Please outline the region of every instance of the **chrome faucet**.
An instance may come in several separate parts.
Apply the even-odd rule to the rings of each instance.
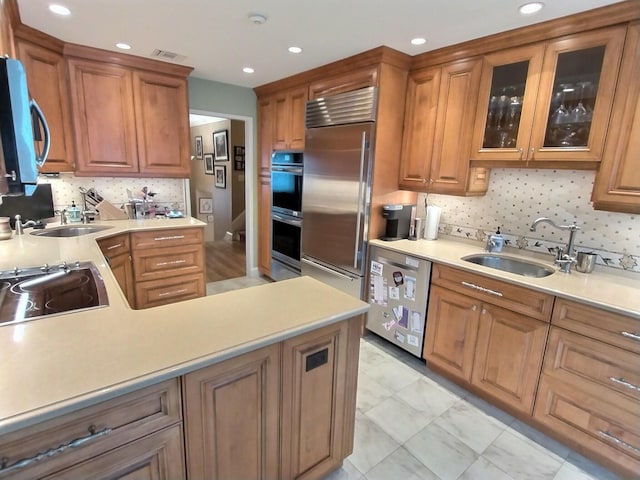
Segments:
[[[562,248],[558,249],[554,263],[560,266],[561,270],[565,273],[571,273],[571,265],[577,262],[575,255],[575,234],[581,228],[574,223],[567,225],[558,225],[550,219],[546,217],[542,217],[535,220],[530,227],[530,231],[535,231],[538,224],[543,222],[548,223],[554,227],[561,230],[569,230],[570,234],[568,243],[564,249]]]
[[[21,221],[21,215],[17,214],[14,218],[15,218],[15,234],[18,235],[23,235],[24,231],[23,229],[28,227],[32,227],[36,225],[36,222],[32,220],[29,220],[23,224]]]
[[[89,224],[92,219],[92,217],[98,214],[98,212],[94,210],[87,209],[81,211],[81,220],[83,224]]]

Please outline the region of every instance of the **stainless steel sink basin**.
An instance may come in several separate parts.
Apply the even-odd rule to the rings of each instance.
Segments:
[[[112,228],[111,226],[87,225],[83,225],[79,226],[63,226],[42,230],[38,230],[31,232],[31,235],[49,237],[74,237],[94,233]]]
[[[462,257],[463,260],[476,264],[528,277],[542,278],[552,274],[556,271],[551,267],[514,257],[498,255],[489,253],[481,253]]]

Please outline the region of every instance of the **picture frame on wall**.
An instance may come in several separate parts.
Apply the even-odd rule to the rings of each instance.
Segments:
[[[221,130],[213,133],[214,155],[215,161],[226,161],[229,159],[228,152],[228,130]]]
[[[212,214],[213,212],[212,198],[209,198],[205,197],[203,198],[199,198],[199,214]]]
[[[234,170],[239,171],[244,171],[245,167],[245,146],[234,146]]]
[[[204,166],[205,174],[212,175],[214,174],[214,154],[212,153],[208,153],[204,154]]]
[[[198,159],[202,160],[203,158],[203,137],[201,136],[196,136],[195,139],[195,157]]]
[[[215,177],[215,187],[219,188],[226,189],[226,165],[214,165]]]

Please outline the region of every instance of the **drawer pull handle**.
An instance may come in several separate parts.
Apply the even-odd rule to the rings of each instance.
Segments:
[[[463,281],[460,283],[464,286],[475,289],[488,294],[501,297],[504,295],[500,292],[496,291],[480,286],[467,282]]]
[[[11,465],[7,465],[8,459],[4,458],[1,460],[0,469],[0,473],[5,474],[3,473],[14,471],[28,466],[35,462],[58,455],[59,454],[70,448],[78,447],[88,442],[111,433],[111,428],[105,428],[97,432],[95,426],[92,425],[88,427],[89,435],[77,438],[67,443],[40,453],[38,453],[31,457],[22,459],[17,461]]]
[[[624,331],[621,332],[621,336],[622,335],[628,338],[629,338],[640,341],[640,334]]]
[[[182,259],[181,260],[177,260],[161,262],[156,263],[156,266],[175,265],[179,264],[186,263],[186,260]]]
[[[118,248],[122,246],[122,243],[120,243],[107,247],[107,250],[112,250]]]
[[[640,449],[636,448],[628,443],[616,437],[608,432],[603,431],[598,429],[598,433],[602,436],[609,440],[610,440],[618,445],[622,446],[624,448],[632,451],[636,453],[640,453]]]
[[[172,291],[164,292],[158,294],[158,297],[162,297],[170,295],[178,294],[187,292],[187,289],[185,288],[181,289]]]
[[[619,384],[633,390],[640,391],[640,387],[626,381],[623,378],[609,377],[609,379],[611,382]]]
[[[174,235],[176,236],[172,236],[156,237],[155,236],[154,241],[174,240],[186,238],[185,237],[184,235]]]

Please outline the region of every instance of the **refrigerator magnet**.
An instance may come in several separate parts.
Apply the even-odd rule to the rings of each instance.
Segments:
[[[371,270],[370,270],[373,275],[381,276],[383,273],[383,264],[379,262],[373,261],[371,263]]]
[[[388,290],[389,299],[395,300],[399,300],[400,296],[399,295],[399,287],[390,286],[389,285]]]
[[[407,344],[413,346],[418,347],[419,345],[419,338],[416,336],[408,334],[406,338],[407,340]]]
[[[404,282],[404,277],[402,272],[398,271],[394,272],[393,273],[393,279],[396,286],[399,286],[403,284]]]
[[[415,301],[415,295],[416,279],[413,277],[406,276],[405,279],[405,289],[404,296],[405,298],[410,300]]]
[[[403,307],[400,305],[397,306],[392,308],[392,311],[396,320],[397,321],[398,321],[402,318],[403,312]]]
[[[400,343],[405,343],[405,335],[402,333],[396,330],[395,333],[395,339]]]
[[[392,320],[385,322],[382,324],[386,331],[390,331],[396,323],[396,321],[395,320]]]
[[[402,315],[398,323],[400,327],[406,328],[404,329],[408,328],[408,324],[409,310],[405,307],[401,307],[402,309]]]
[[[379,276],[371,275],[371,303],[378,304],[378,305],[387,306],[387,283],[386,278]]]
[[[419,333],[423,333],[423,329],[421,316],[420,312],[416,311],[411,311],[410,322],[410,329],[412,332]]]

